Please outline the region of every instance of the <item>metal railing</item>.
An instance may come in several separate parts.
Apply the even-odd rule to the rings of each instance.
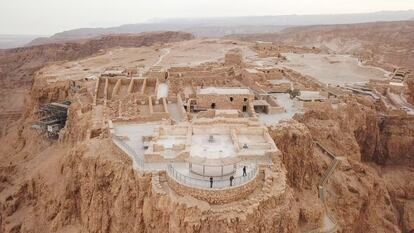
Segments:
[[[187,186],[194,187],[209,189],[222,189],[234,187],[242,185],[254,179],[258,173],[257,166],[253,166],[252,170],[251,170],[244,176],[235,176],[230,186],[230,178],[224,179],[213,178],[212,186],[211,188],[211,183],[209,177],[206,177],[205,179],[194,177],[187,175],[183,174],[176,170],[172,164],[167,165],[167,175],[174,179],[178,182],[182,184]]]
[[[317,146],[318,146],[333,159],[330,166],[321,179],[319,183],[318,190],[319,188],[319,197],[324,207],[327,216],[329,221],[332,226],[329,228],[322,231],[320,229],[324,227],[317,228],[308,232],[308,233],[321,232],[335,232],[338,228],[338,224],[336,220],[333,216],[330,209],[328,207],[326,201],[326,185],[327,181],[330,177],[334,171],[336,167],[340,164],[341,160],[334,153],[330,151],[317,141],[314,141]]]
[[[132,155],[134,158],[134,160],[139,168],[144,169],[145,165],[145,163],[142,157],[133,149],[126,143],[122,140],[117,137],[118,136],[112,135],[112,139],[115,144],[122,150],[126,153]]]

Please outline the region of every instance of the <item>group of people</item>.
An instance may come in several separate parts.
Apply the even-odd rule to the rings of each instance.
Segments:
[[[230,184],[230,186],[234,186],[233,185],[234,176],[232,174],[229,178]],[[243,166],[243,176],[247,176],[247,166]],[[214,180],[212,176],[209,178],[210,182],[210,188],[213,188],[213,184]]]

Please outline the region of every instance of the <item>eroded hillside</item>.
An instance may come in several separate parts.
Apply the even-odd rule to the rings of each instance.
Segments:
[[[414,190],[414,135],[412,111],[398,105],[394,98],[403,96],[405,89],[391,85],[392,77],[378,75],[363,86],[330,86],[314,77],[278,65],[286,59],[279,54],[279,49],[292,49],[299,53],[324,53],[319,50],[287,46],[263,51],[253,43],[234,40],[212,39],[191,40],[187,34],[174,34],[159,41],[172,43],[153,45],[158,41],[150,39],[130,40],[115,36],[105,46],[105,39],[95,41],[98,45],[89,45],[90,50],[107,49],[98,54],[83,57],[85,47],[89,42],[76,45],[75,54],[68,53],[65,62],[56,62],[37,71],[23,106],[25,115],[8,127],[0,139],[0,232],[269,232],[410,232],[414,230],[413,208]],[[46,105],[67,108],[65,123],[56,131],[49,119],[39,116],[39,110]],[[125,47],[109,48],[122,43]],[[412,80],[407,76],[402,85]]]
[[[285,29],[279,33],[235,36],[252,41],[260,40],[276,42],[293,45],[309,47],[315,47],[329,51],[340,53],[346,53],[355,55],[373,64],[381,66],[390,70],[397,67],[405,67],[414,70],[414,21],[407,21],[403,22],[385,22],[342,25],[331,25],[313,26],[293,27]]]

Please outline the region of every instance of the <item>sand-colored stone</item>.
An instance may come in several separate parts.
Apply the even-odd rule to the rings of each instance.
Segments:
[[[0,141],[0,232],[306,232],[323,231],[334,224],[339,232],[409,232],[413,230],[412,204],[413,194],[413,118],[408,111],[397,108],[387,94],[388,84],[368,84],[381,99],[377,101],[371,96],[326,86],[313,77],[302,74],[295,70],[277,67],[274,63],[282,58],[260,56],[253,50],[254,42],[232,42],[222,39],[213,40],[201,39],[177,42],[192,37],[178,33],[167,33],[151,39],[149,45],[134,37],[113,36],[101,48],[107,49],[102,53],[96,54],[83,45],[72,44],[44,46],[46,55],[63,46],[66,55],[36,61],[40,67],[45,61],[72,60],[67,62],[56,62],[38,71],[26,99],[17,98],[18,106],[25,109],[19,121],[7,126]],[[273,140],[280,151],[257,177],[242,186],[209,195],[213,190],[208,191],[174,182],[164,171],[134,168],[134,160],[111,140],[114,124],[138,124],[148,122],[160,122],[172,128],[192,124],[204,129],[223,124],[239,125],[232,132],[264,129],[269,132],[266,139]],[[265,127],[258,119],[252,102],[263,103],[275,90],[286,92],[291,88],[330,93],[324,103],[311,103],[290,120]],[[30,128],[40,104],[71,99],[67,122],[58,141],[51,141],[44,135]],[[235,90],[246,89],[250,92],[230,101],[235,93],[221,95],[225,112],[217,112],[206,104],[203,109],[191,108],[197,106],[198,91],[209,87]],[[327,195],[321,202],[319,185],[332,163],[332,156],[320,147],[316,141],[342,160],[324,184]],[[7,51],[11,63],[33,58],[39,46],[19,51]],[[18,80],[34,70],[12,67],[8,78]],[[165,84],[168,88],[166,96],[159,97],[158,88]],[[186,143],[172,148],[177,151],[185,149]],[[307,52],[321,53],[315,49],[301,48]],[[244,95],[247,95],[247,109],[243,109]],[[13,102],[15,94],[1,103]],[[132,140],[124,135],[119,135],[122,140]],[[277,46],[283,52],[289,46]],[[326,216],[333,218],[333,222],[326,222]],[[162,147],[155,146],[155,151],[163,151]],[[289,86],[281,86],[284,81],[289,81]],[[23,60],[24,53],[33,54]],[[111,49],[116,44],[124,47]],[[161,45],[154,42],[169,43]]]

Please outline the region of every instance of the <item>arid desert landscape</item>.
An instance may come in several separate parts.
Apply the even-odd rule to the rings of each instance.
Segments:
[[[144,30],[148,25],[101,29],[88,29],[69,31],[46,38],[39,38],[24,46],[0,50],[0,233],[59,232],[155,232],[230,232],[327,232],[414,232],[414,20],[387,20],[383,22],[370,22],[324,25],[279,26],[270,30],[268,25],[252,29],[249,25],[197,26],[153,26],[164,30],[120,33],[116,30]]]

